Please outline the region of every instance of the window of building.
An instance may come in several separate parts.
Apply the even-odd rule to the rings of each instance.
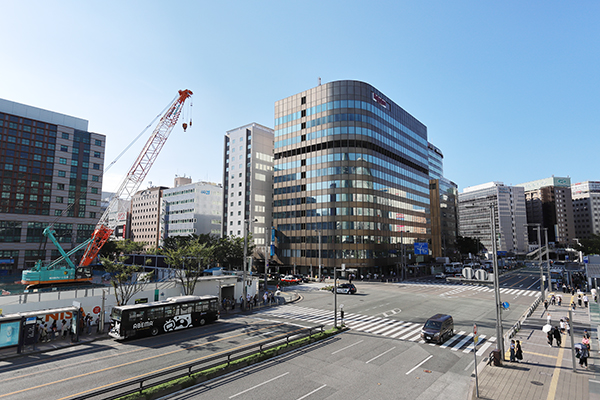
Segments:
[[[56,203],[63,203],[63,197],[61,196],[57,196],[56,199]]]
[[[97,151],[94,151],[94,157],[97,158],[101,158],[101,153]]]
[[[89,218],[96,218],[96,212],[89,212]]]
[[[97,182],[99,182],[99,176],[93,175],[92,176],[92,181]]]
[[[103,141],[99,140],[96,139],[95,141],[95,145],[98,146],[102,146],[102,142]]]
[[[65,139],[69,139],[69,134],[64,132],[62,132],[61,135],[62,138]]]
[[[66,171],[60,171],[59,169],[58,173],[58,177],[66,177]]]
[[[67,159],[65,158],[59,158],[59,164],[61,164],[66,165],[67,163]]]
[[[60,148],[60,150],[64,152],[68,152],[68,146],[64,145],[61,145]]]

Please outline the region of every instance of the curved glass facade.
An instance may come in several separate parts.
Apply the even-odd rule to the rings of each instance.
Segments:
[[[326,270],[346,264],[346,268],[357,269],[362,273],[375,273],[389,275],[396,271],[403,241],[407,253],[412,253],[412,242],[429,242],[431,230],[429,195],[429,157],[426,127],[374,87],[363,82],[353,81],[337,81],[322,85],[276,102],[275,108],[274,179],[274,225],[278,232],[278,256],[284,264],[300,267],[299,272],[314,272],[319,262],[319,236],[321,240],[321,263]]]

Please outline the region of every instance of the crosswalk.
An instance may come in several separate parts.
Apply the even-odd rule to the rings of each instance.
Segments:
[[[408,285],[412,287],[418,287],[428,289],[441,291],[440,296],[445,297],[459,295],[464,292],[471,291],[483,293],[488,292],[494,292],[493,288],[486,286],[464,285],[448,283],[424,282],[407,282],[402,285]],[[535,290],[512,288],[500,288],[501,295],[516,296],[523,296],[536,297],[540,295],[540,291]]]
[[[389,318],[349,313],[345,315],[344,322],[346,326],[353,330],[384,336],[391,338],[426,344],[420,335],[423,324],[389,319]],[[318,324],[333,325],[334,321],[333,311],[316,309],[294,305],[285,305],[275,308],[263,310],[254,315],[269,317],[298,320]],[[472,352],[474,348],[473,339],[473,334],[460,331],[440,346],[440,348],[447,348],[452,351]],[[479,335],[477,356],[487,355],[486,351],[496,341],[495,337],[486,337],[486,335]],[[433,342],[428,345],[436,346]]]

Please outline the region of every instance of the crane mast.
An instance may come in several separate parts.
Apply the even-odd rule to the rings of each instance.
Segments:
[[[193,93],[189,90],[180,90],[179,95],[173,102],[162,117],[136,160],[133,164],[121,185],[115,194],[111,199],[109,205],[101,217],[88,244],[79,266],[87,266],[91,264],[98,254],[102,247],[109,238],[115,227],[109,227],[109,214],[118,207],[119,200],[130,200],[139,188],[164,145],[181,114],[185,102]],[[184,131],[188,124],[183,123]]]

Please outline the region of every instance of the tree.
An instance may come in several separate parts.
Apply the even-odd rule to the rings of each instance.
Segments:
[[[456,240],[456,246],[461,254],[477,254],[481,251],[485,250],[485,248],[479,239],[477,238],[458,236]]]
[[[205,243],[200,243],[197,239],[173,249],[166,250],[166,261],[175,271],[175,277],[181,285],[184,295],[193,295],[197,281],[206,267],[210,262],[213,256],[213,247],[209,246]]]
[[[224,266],[231,268],[235,266],[243,266],[243,261],[244,239],[245,238],[236,236],[228,236],[221,238],[215,246],[214,255],[214,260]],[[252,234],[248,234],[248,249],[247,254],[250,255],[253,253],[255,247],[252,243]]]
[[[112,274],[111,283],[115,290],[115,294],[117,305],[126,305],[129,300],[136,294],[144,290],[146,285],[151,278],[152,272],[144,274],[141,273],[142,267],[135,265],[128,265],[124,263],[125,257],[120,256],[116,256],[112,258],[108,257],[102,257],[101,261],[106,271]]]
[[[593,235],[587,239],[581,239],[575,247],[577,250],[582,251],[585,255],[596,254],[600,254],[600,235]]]

